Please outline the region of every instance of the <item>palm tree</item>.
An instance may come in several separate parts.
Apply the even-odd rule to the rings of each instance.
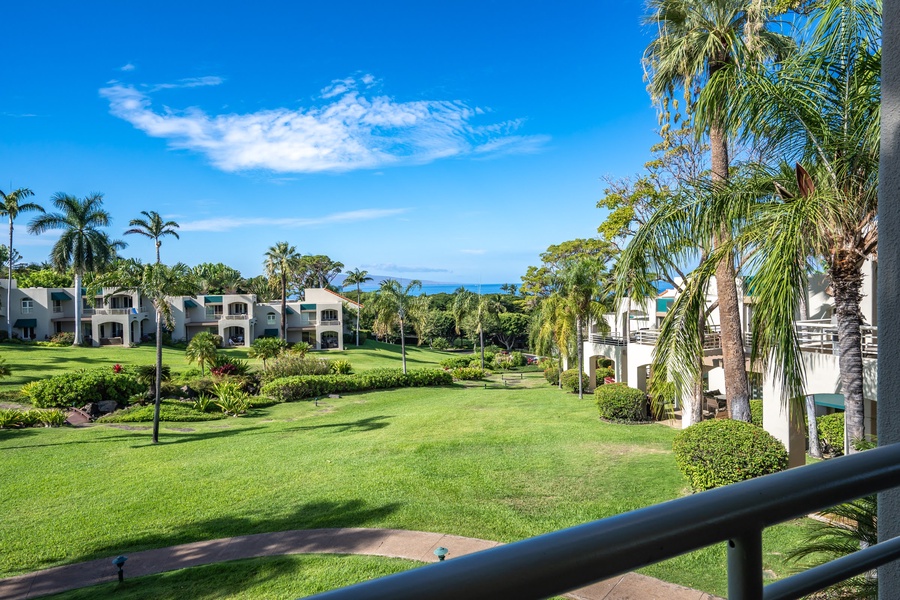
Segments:
[[[471,309],[473,304],[475,295],[461,286],[454,291],[453,299],[450,305],[450,310],[454,323],[454,330],[457,336],[460,336],[465,319]]]
[[[7,336],[12,337],[12,328],[10,304],[11,300],[11,289],[12,271],[15,254],[13,243],[13,236],[14,222],[20,212],[37,211],[43,213],[44,209],[40,205],[30,202],[21,202],[25,198],[33,196],[33,192],[27,188],[20,188],[7,193],[0,190],[0,216],[7,215],[9,220],[9,250],[7,296]]]
[[[398,323],[400,331],[402,366],[403,374],[407,373],[405,350],[405,331],[404,326],[411,298],[411,292],[421,289],[422,283],[418,280],[411,280],[405,287],[398,281],[394,279],[389,279],[381,282],[378,295],[375,302],[376,306],[377,320],[388,328],[390,324]]]
[[[374,280],[368,276],[368,271],[357,268],[348,271],[347,275],[343,283],[344,287],[351,285],[356,285],[357,289],[357,304],[360,304],[361,288],[362,284]],[[359,308],[357,308],[356,323],[356,346],[359,347],[359,318],[360,320]]]
[[[176,229],[179,228],[179,223],[172,221],[163,221],[159,214],[155,211],[140,211],[147,218],[143,219],[132,219],[129,224],[132,228],[126,231],[125,234],[138,234],[153,239],[155,243],[156,253],[156,262],[160,264],[160,250],[161,242],[160,238],[167,235],[171,235],[178,239],[180,239]]]
[[[278,242],[266,252],[265,269],[270,282],[276,280],[280,282],[281,302],[281,338],[286,341],[286,332],[287,328],[286,321],[287,284],[289,279],[300,267],[301,256],[297,252],[295,247],[286,242]]]
[[[574,337],[574,320],[571,313],[571,305],[565,301],[559,290],[555,289],[550,295],[541,299],[536,307],[531,320],[530,344],[534,351],[542,355],[552,356],[556,354],[559,358],[559,371],[562,372],[563,362],[567,362],[572,355],[571,341]],[[561,390],[561,377],[557,382]]]
[[[478,295],[472,294],[468,296],[470,302],[470,306],[468,310],[468,322],[473,332],[479,337],[480,349],[481,368],[485,369],[484,354],[484,331],[505,307],[495,298],[490,295]]]
[[[603,267],[597,260],[590,258],[584,258],[568,262],[564,267],[561,274],[565,297],[575,317],[575,326],[577,361],[579,388],[579,398],[583,398],[583,373],[584,369],[583,334],[583,329],[586,323],[591,319],[602,321],[602,314],[601,305],[598,300],[602,291],[600,283]]]
[[[77,346],[82,343],[82,329],[81,320],[82,310],[81,289],[84,273],[96,271],[111,263],[116,256],[116,250],[125,246],[124,242],[111,240],[100,228],[109,225],[110,219],[108,212],[102,209],[103,197],[101,193],[94,193],[82,199],[60,192],[51,197],[51,201],[60,212],[44,214],[33,219],[29,226],[29,232],[38,235],[50,230],[60,229],[64,231],[51,250],[51,262],[57,271],[63,273],[70,268],[74,270],[75,302],[75,337],[73,345]]]
[[[732,73],[728,66],[741,66],[769,55],[787,52],[791,46],[789,39],[765,28],[770,2],[758,0],[651,0],[649,6],[651,13],[647,22],[658,26],[658,34],[645,51],[645,62],[650,81],[650,90],[654,99],[661,103],[664,111],[668,110],[668,101],[678,87],[692,104],[695,85],[700,96],[707,95],[710,108],[706,119],[698,122],[709,137],[711,157],[711,177],[715,183],[725,183],[729,176],[729,159],[726,123],[726,108],[732,87],[724,78]],[[733,257],[723,255],[718,264],[716,278],[726,390],[732,418],[750,422],[749,387],[746,369]],[[723,228],[715,233],[716,245],[729,239],[729,229]]]
[[[206,331],[201,331],[192,337],[185,351],[185,358],[190,363],[198,363],[201,369],[201,375],[205,375],[204,367],[208,365],[212,367],[215,363],[216,356],[221,342],[221,337]]]
[[[124,291],[137,292],[151,301],[154,307],[156,320],[156,362],[154,392],[155,400],[152,442],[158,443],[161,400],[162,364],[162,343],[163,323],[170,331],[174,324],[169,298],[175,296],[193,296],[196,292],[197,286],[190,267],[180,262],[170,267],[159,262],[149,265],[144,265],[134,259],[119,262],[114,269],[93,281],[91,287],[96,289],[113,288],[107,295],[108,297]]]

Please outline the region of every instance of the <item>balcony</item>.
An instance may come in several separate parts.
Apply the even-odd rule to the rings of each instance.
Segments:
[[[93,309],[92,314],[99,315],[118,315],[137,314],[137,311],[132,308],[101,308],[97,309]]]
[[[588,338],[591,343],[614,346],[626,346],[628,342],[623,336],[616,334],[590,334]]]
[[[340,325],[341,322],[340,319],[330,319],[322,318],[321,321],[321,325],[325,326],[332,325]],[[316,321],[311,321],[310,323],[314,325]]]
[[[249,313],[230,313],[224,316],[218,315],[223,320],[246,320],[250,318]]]
[[[646,345],[656,345],[660,336],[660,330],[656,329],[642,329],[631,333],[629,342]],[[721,338],[719,330],[719,326],[711,326],[707,328],[707,332],[704,337],[703,346],[703,350],[712,350],[721,348]]]

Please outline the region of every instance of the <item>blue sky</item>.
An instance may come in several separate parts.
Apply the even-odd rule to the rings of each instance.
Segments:
[[[46,207],[52,194],[102,192],[113,220],[110,232],[119,237],[141,210],[154,210],[181,223],[181,240],[165,239],[162,249],[164,262],[224,262],[251,276],[261,273],[264,251],[277,241],[289,241],[302,253],[323,254],[373,273],[450,282],[515,282],[549,244],[594,235],[604,215],[595,205],[603,190],[602,176],[627,176],[639,171],[655,139],[656,115],[644,88],[640,58],[652,32],[641,24],[643,3],[583,1],[563,3],[479,0],[451,2],[271,2],[89,3],[6,3],[0,11],[8,34],[0,67],[0,189],[29,187]],[[31,214],[17,220],[16,248],[30,261],[45,260],[56,235],[27,236],[24,228]],[[129,235],[125,256],[153,260],[152,242]]]

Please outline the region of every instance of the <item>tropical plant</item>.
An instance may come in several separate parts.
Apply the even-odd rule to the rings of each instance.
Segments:
[[[290,346],[289,350],[292,355],[296,355],[302,358],[312,349],[312,345],[307,342],[298,342]]]
[[[204,368],[207,366],[214,367],[217,354],[222,342],[222,337],[208,332],[199,332],[190,340],[185,351],[185,358],[190,363],[196,363],[200,366],[201,372],[201,376],[204,375]]]
[[[9,221],[8,271],[8,281],[12,281],[12,273],[15,254],[13,243],[14,222],[19,213],[34,211],[44,213],[44,208],[33,202],[23,202],[24,199],[34,195],[31,189],[25,188],[19,188],[8,193],[0,191],[0,216],[7,216]],[[11,306],[11,284],[7,284],[7,336],[12,337]]]
[[[393,279],[389,279],[382,282],[375,302],[377,315],[376,320],[385,330],[390,329],[395,323],[399,325],[401,346],[402,372],[407,373],[405,346],[405,331],[404,326],[411,299],[411,292],[420,289],[422,285],[420,280],[412,280],[405,286],[401,285],[399,281]]]
[[[153,385],[154,395],[153,444],[158,443],[159,425],[159,413],[161,405],[161,386],[165,371],[162,361],[163,328],[171,329],[175,326],[169,297],[192,296],[196,293],[197,284],[189,267],[182,263],[169,266],[158,262],[154,264],[144,265],[134,259],[116,262],[116,268],[95,279],[91,285],[92,289],[113,288],[106,294],[106,298],[122,292],[136,292],[150,300],[154,307],[156,323],[155,343],[156,347],[156,359]]]
[[[355,285],[357,289],[357,304],[360,304],[361,289],[361,285],[374,280],[368,276],[368,271],[355,268],[355,269],[348,271],[343,283],[343,287]],[[359,318],[360,320],[359,310],[357,310],[356,319],[356,346],[359,346]]]
[[[286,341],[287,323],[287,288],[288,280],[299,270],[301,257],[297,252],[295,247],[286,242],[278,242],[266,252],[265,268],[267,276],[271,282],[277,281],[280,285],[281,301],[281,338]]]
[[[162,243],[160,238],[167,235],[171,235],[178,239],[180,238],[176,230],[180,225],[174,221],[163,221],[159,214],[155,211],[140,211],[145,218],[132,219],[129,224],[131,229],[125,231],[125,235],[134,234],[142,235],[154,240],[156,252],[156,263],[160,263],[160,247]]]
[[[258,358],[263,361],[264,371],[267,370],[267,360],[276,358],[286,351],[288,345],[284,340],[276,338],[258,338],[254,340],[248,353],[248,357],[253,358]]]
[[[236,417],[245,413],[250,407],[250,398],[248,394],[242,390],[236,382],[227,381],[223,381],[213,385],[213,392],[217,399],[216,403],[222,410],[225,414]]]
[[[647,402],[645,392],[638,389],[629,387],[623,383],[616,383],[599,386],[595,391],[595,398],[601,418],[619,421],[638,422],[647,420]]]
[[[74,346],[80,346],[83,340],[81,319],[82,311],[81,288],[85,273],[97,271],[111,263],[116,257],[116,251],[127,246],[124,242],[111,240],[100,228],[110,225],[109,213],[102,208],[103,198],[102,194],[94,193],[82,199],[60,192],[50,199],[59,212],[43,214],[32,220],[29,226],[29,232],[38,235],[51,230],[62,230],[62,234],[52,247],[50,257],[52,265],[59,273],[65,273],[70,268],[74,270],[75,304],[75,331]]]
[[[562,270],[563,292],[575,318],[576,351],[577,355],[578,383],[577,389],[579,398],[583,398],[584,383],[583,378],[584,365],[583,332],[587,324],[592,320],[602,325],[606,323],[602,316],[603,310],[608,307],[599,300],[602,293],[601,284],[601,278],[606,274],[603,265],[593,258],[582,258],[577,260],[568,262]]]
[[[468,314],[466,320],[467,327],[479,340],[480,349],[481,369],[485,369],[485,352],[484,335],[487,328],[497,324],[498,320],[498,314],[506,309],[493,295],[472,295],[468,297],[471,304],[468,310]]]

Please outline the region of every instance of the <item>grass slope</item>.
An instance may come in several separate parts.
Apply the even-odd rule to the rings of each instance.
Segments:
[[[531,386],[485,388],[480,386],[380,391],[314,403],[283,404],[257,410],[254,416],[211,423],[163,424],[160,445],[151,446],[149,430],[101,425],[77,429],[0,431],[0,480],[7,482],[0,503],[0,577],[60,564],[225,536],[315,527],[383,527],[435,531],[507,542],[650,505],[683,495],[687,486],[675,466],[670,447],[675,431],[660,425],[634,427],[599,423],[594,405],[541,383],[538,375],[529,375]],[[724,594],[724,547],[718,546],[645,569],[645,573],[715,593]],[[803,533],[803,525],[788,524],[766,532],[766,568],[782,576],[786,571],[778,550],[792,546]]]

